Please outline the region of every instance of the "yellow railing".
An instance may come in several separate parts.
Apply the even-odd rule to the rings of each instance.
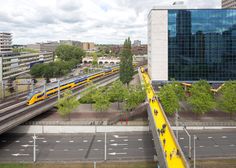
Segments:
[[[187,168],[188,166],[187,161],[186,161],[182,151],[177,143],[173,133],[162,108],[161,107],[158,100],[157,99],[154,91],[150,82],[150,79],[147,73],[142,69],[142,78],[143,78],[146,90],[147,96],[152,114],[153,117],[156,125],[155,126],[159,134],[161,145],[165,156],[166,162],[168,168]]]

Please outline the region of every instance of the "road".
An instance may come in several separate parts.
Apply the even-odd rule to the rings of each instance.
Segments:
[[[194,133],[198,137],[196,141],[196,156],[197,158],[218,157],[236,157],[236,130],[232,130],[228,131],[223,130],[219,131],[214,130],[208,131],[210,130],[206,131],[190,131],[190,134],[192,138],[192,150],[193,148],[193,137]],[[179,142],[182,149],[186,156],[187,158],[188,154],[188,138],[186,134],[182,130],[179,134]]]
[[[72,134],[64,135],[66,134],[58,135],[38,135],[38,137],[44,139],[38,139],[36,143],[37,147],[37,161],[104,161],[105,134],[98,133],[100,134]],[[135,133],[107,133],[107,160],[153,160],[155,152],[151,133],[147,132],[139,132]],[[0,136],[0,162],[7,162],[5,161],[14,162],[31,162],[33,159],[33,142],[32,135],[20,134],[4,134]]]

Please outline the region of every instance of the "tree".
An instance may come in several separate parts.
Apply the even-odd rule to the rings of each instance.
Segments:
[[[120,80],[116,81],[115,81],[109,89],[109,93],[110,99],[112,102],[118,102],[118,109],[120,108],[119,103],[123,102],[125,98],[125,95],[127,91],[127,89]]]
[[[185,93],[183,87],[180,82],[178,82],[174,80],[173,80],[171,84],[172,87],[175,93],[178,98],[178,101],[184,100],[185,98]]]
[[[79,106],[79,101],[75,98],[77,97],[72,97],[72,91],[68,90],[66,91],[65,91],[62,98],[60,98],[57,104],[58,111],[59,115],[63,117],[64,118],[69,117],[70,120],[70,114],[75,108]]]
[[[130,84],[128,83],[132,80],[133,72],[134,74],[133,65],[133,61],[131,49],[131,43],[130,38],[129,38],[125,40],[123,47],[122,54],[120,58],[120,80],[125,84]]]
[[[98,57],[96,53],[94,51],[93,55],[93,59],[92,64],[94,67],[98,65]]]
[[[174,88],[176,87],[175,84],[167,84],[163,86],[160,90],[159,94],[158,94],[160,98],[161,102],[166,113],[170,114],[170,115],[174,114],[177,109],[178,111],[180,107],[179,103],[179,99],[176,93],[174,92],[178,89]]]
[[[193,84],[191,88],[190,87],[190,92],[191,96],[187,99],[188,105],[189,103],[192,107],[193,112],[197,114],[204,114],[207,112],[208,112],[214,108],[216,104],[215,103],[213,95],[214,94],[210,91],[211,87],[204,79]]]
[[[74,59],[79,61],[80,62],[82,61],[82,57],[85,56],[85,52],[80,48],[75,46],[65,45],[60,45],[56,48],[55,52],[58,57],[59,58],[64,61],[68,61]]]
[[[106,111],[107,111],[110,106],[110,103],[108,94],[106,92],[105,93],[103,89],[99,88],[100,89],[97,89],[95,93],[94,92],[92,96],[95,103],[94,106],[96,111],[101,111],[99,112]]]
[[[231,119],[234,112],[235,114],[236,112],[236,81],[229,81],[227,82],[226,82],[220,92],[220,94],[221,94],[218,102],[219,104],[219,108],[225,112],[230,114]]]
[[[81,96],[80,103],[84,103],[89,104],[95,103],[92,96],[97,89],[95,84],[91,82],[89,82],[86,90],[81,93]]]

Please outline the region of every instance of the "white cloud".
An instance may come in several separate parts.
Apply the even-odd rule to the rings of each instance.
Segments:
[[[0,31],[9,32],[13,32],[13,42],[23,44],[64,39],[70,39],[82,41],[93,41],[97,43],[122,43],[126,37],[130,36],[132,40],[137,39],[141,40],[145,43],[146,42],[147,26],[147,14],[153,6],[162,5],[169,5],[173,3],[173,0],[39,0],[16,0],[18,1],[10,0],[0,0],[1,7],[0,8]],[[203,7],[220,7],[220,0],[185,0],[185,4],[190,8]]]

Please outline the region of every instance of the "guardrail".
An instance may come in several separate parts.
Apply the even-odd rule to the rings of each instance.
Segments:
[[[157,138],[159,143],[160,143],[160,147],[159,148],[156,144],[154,145],[158,148],[157,149],[161,149],[158,154],[162,154],[162,160],[160,160],[160,166],[164,167],[173,168],[189,168],[188,162],[187,161],[177,141],[166,116],[162,107],[157,98],[150,82],[150,78],[146,72],[141,73],[139,72],[141,74],[141,78],[144,82],[145,87],[147,96],[147,99],[149,103],[149,110],[150,122],[153,127],[154,130],[152,130],[154,138]]]

